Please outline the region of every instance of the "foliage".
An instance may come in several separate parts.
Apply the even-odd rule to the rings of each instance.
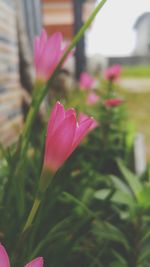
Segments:
[[[40,254],[45,257],[46,266],[60,267],[75,266],[83,267],[86,266],[112,266],[115,264],[125,264],[127,260],[125,256],[129,249],[130,244],[125,234],[126,229],[122,230],[124,223],[121,215],[126,212],[120,208],[120,214],[118,208],[118,202],[124,205],[124,202],[128,204],[129,200],[125,202],[125,197],[119,190],[115,193],[114,179],[119,178],[111,178],[110,173],[114,175],[120,175],[120,171],[116,162],[116,156],[121,158],[128,164],[129,152],[131,147],[126,129],[124,122],[125,114],[124,105],[112,108],[107,108],[104,103],[107,98],[117,96],[114,90],[109,91],[106,84],[105,90],[97,89],[97,93],[101,98],[100,102],[90,107],[86,104],[86,99],[87,93],[75,90],[65,101],[66,107],[72,105],[79,111],[87,112],[95,117],[99,123],[99,127],[97,127],[74,153],[59,172],[55,176],[51,185],[48,189],[32,226],[21,240],[19,239],[25,219],[32,205],[37,189],[42,166],[42,154],[45,136],[45,127],[39,129],[36,143],[34,139],[34,131],[31,137],[29,149],[19,173],[19,177],[12,177],[11,167],[14,159],[14,148],[2,151],[6,159],[2,161],[1,168],[1,185],[2,191],[1,200],[0,219],[1,240],[8,249],[12,264],[17,262],[17,266],[22,266],[22,262],[27,262]],[[107,255],[107,250],[111,251],[109,257]],[[23,248],[23,242],[27,244]],[[121,251],[117,249],[121,245]],[[21,183],[24,183],[23,190]]]
[[[139,65],[135,66],[127,66],[123,68],[122,72],[122,76],[125,77],[129,77],[144,78],[149,78],[150,76],[150,69],[149,65]]]
[[[122,241],[121,237],[117,233],[119,244],[123,243],[124,247],[119,249],[113,248],[113,253],[116,258],[116,266],[119,266],[120,263],[122,267],[123,266],[148,266],[150,257],[149,244],[149,227],[150,195],[149,193],[150,187],[149,179],[148,178],[144,180],[140,177],[136,176],[132,173],[124,166],[120,160],[118,160],[118,165],[122,175],[121,179],[113,175],[109,176],[111,187],[106,189],[105,190],[105,197],[103,190],[100,190],[95,193],[95,197],[101,201],[109,201],[116,211],[118,215],[118,221],[114,223],[118,230],[120,230],[122,235],[125,233],[124,240]],[[111,197],[107,198],[109,197],[111,191]],[[112,193],[112,187],[114,189]]]
[[[146,149],[146,155],[148,160],[150,160],[150,138],[149,140],[150,125],[149,121],[150,107],[149,103],[150,101],[150,92],[146,92],[142,89],[146,89],[142,87],[140,92],[134,92],[125,90],[121,88],[120,87],[119,91],[125,98],[126,99],[127,113],[128,117],[130,120],[130,124],[135,125],[131,127],[137,128],[136,129],[136,131],[143,133],[145,138],[145,143],[147,144]]]
[[[106,105],[106,100],[121,98],[117,92],[112,80],[102,81],[93,89],[101,100],[93,105],[87,104],[87,97],[90,89],[84,91],[79,88],[72,90],[63,101],[66,107],[74,106],[79,113],[84,112],[97,120],[98,127],[91,131],[84,141],[76,150],[54,176],[49,172],[45,179],[51,179],[47,188],[41,194],[39,181],[43,166],[46,124],[37,125],[33,124],[41,102],[70,50],[79,39],[105,1],[103,0],[98,6],[88,21],[83,27],[70,46],[52,76],[44,87],[39,83],[33,94],[33,99],[24,130],[17,144],[5,149],[1,145],[0,154],[0,240],[5,246],[11,258],[11,266],[22,266],[27,262],[41,254],[45,260],[45,267],[51,266],[56,267],[128,267],[144,267],[148,266],[150,258],[149,244],[150,240],[149,220],[150,204],[150,174],[149,167],[142,177],[137,176],[128,169],[133,167],[132,160],[133,130],[127,126],[127,119],[124,99],[120,104],[110,106]],[[36,199],[40,200],[37,206]]]

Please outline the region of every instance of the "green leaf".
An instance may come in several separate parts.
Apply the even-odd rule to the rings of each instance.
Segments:
[[[94,189],[88,187],[88,188],[85,189],[83,195],[82,199],[82,203],[85,203],[83,204],[88,205],[93,197],[94,191]]]
[[[72,219],[71,215],[70,217],[68,217],[58,223],[48,231],[47,235],[39,242],[32,252],[29,258],[29,260],[30,260],[38,255],[38,254],[44,247],[45,246],[51,242],[51,240],[55,239],[56,237],[60,238],[66,235],[66,233],[64,229],[65,229],[65,227],[69,226],[70,222],[71,224]]]
[[[94,195],[95,198],[100,200],[104,200],[107,199],[110,195],[112,191],[113,190],[107,189],[102,189],[97,191],[96,191]]]
[[[138,196],[138,200],[141,205],[145,208],[149,208],[150,206],[150,187],[146,186],[143,186],[143,189],[139,192]]]
[[[139,193],[142,189],[142,184],[140,182],[139,177],[135,175],[125,167],[120,159],[117,160],[117,161],[119,168],[123,175],[127,183],[130,187],[132,191],[136,197],[137,198]]]
[[[139,263],[142,264],[143,264],[143,261],[147,260],[145,259],[150,259],[150,246],[149,245],[145,247],[141,252],[139,259]]]
[[[129,249],[129,245],[127,240],[123,233],[116,227],[113,225],[107,222],[95,222],[95,223],[93,231],[95,233],[96,237],[102,239],[100,240],[104,240],[115,241],[121,243],[128,251]]]
[[[128,267],[127,263],[126,265],[125,265],[117,261],[112,262],[109,266],[110,267]]]
[[[66,199],[67,200],[70,202],[71,202],[76,205],[82,208],[84,212],[85,211],[90,217],[96,217],[96,214],[89,209],[84,203],[72,195],[66,192],[63,192],[63,195]]]
[[[147,241],[150,241],[150,230],[146,229],[145,228],[146,232],[143,237],[141,241],[142,244]]]
[[[129,195],[126,193],[122,192],[118,190],[113,194],[113,195],[111,199],[111,201],[116,203],[119,204],[124,204],[131,207],[131,206],[135,205],[133,201],[133,198]]]
[[[109,176],[113,183],[116,189],[118,189],[118,190],[130,195],[131,197],[132,195],[131,190],[129,188],[124,182],[125,181],[122,181],[119,177],[112,175]]]
[[[118,251],[113,250],[112,252],[114,256],[115,256],[118,261],[118,262],[120,265],[120,267],[122,266],[123,267],[127,267],[128,265],[127,261],[126,261],[122,255],[117,252]]]

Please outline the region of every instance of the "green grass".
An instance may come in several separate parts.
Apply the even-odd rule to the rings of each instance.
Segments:
[[[121,89],[120,90],[121,95],[123,95],[126,101],[127,106],[127,110],[129,118],[129,120],[133,122],[135,125],[137,131],[143,133],[145,138],[146,149],[146,153],[148,161],[150,161],[150,92],[144,92],[140,93],[128,91]]]
[[[140,66],[136,65],[138,66],[129,66],[123,67],[122,72],[122,77],[131,77],[135,78],[133,77],[140,78],[150,78],[150,65],[138,65]]]

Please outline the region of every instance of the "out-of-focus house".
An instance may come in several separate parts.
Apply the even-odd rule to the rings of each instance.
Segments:
[[[75,2],[80,6],[78,7],[82,7],[82,18],[84,22],[91,13],[94,7],[95,1],[95,0],[66,0],[42,0],[43,6],[43,24],[48,34],[50,35],[57,31],[60,31],[63,35],[65,39],[66,40],[70,41],[72,38],[74,34],[75,19],[74,8],[75,7],[74,2]]]
[[[145,12],[147,13],[142,14],[137,20],[134,26],[134,28],[136,31],[136,47],[134,53],[136,55],[141,56],[145,56],[150,55],[150,12]]]
[[[43,4],[43,23],[44,27],[49,35],[53,34],[53,33],[58,31],[62,33],[62,34],[66,40],[70,40],[71,39],[73,35],[73,30],[72,32],[73,26],[73,14],[72,1],[70,0],[54,0],[56,1],[48,0],[42,0]]]
[[[29,94],[32,87],[33,70],[32,61],[33,40],[34,36],[40,33],[41,29],[41,6],[43,11],[43,23],[49,35],[57,31],[62,32],[65,41],[70,41],[82,25],[85,20],[91,13],[94,7],[96,0],[18,0],[0,0],[0,143],[9,145],[17,139],[23,125],[23,118],[22,99],[27,97],[26,96],[28,90]],[[84,67],[84,36],[78,44],[76,50],[76,69],[80,72]]]
[[[81,1],[75,0],[42,0],[43,4],[43,24],[45,28],[49,35],[50,35],[57,31],[60,31],[63,35],[65,41],[71,41],[74,35],[79,30],[83,23],[89,16],[91,14],[95,4],[96,0],[79,0]],[[79,78],[80,74],[85,68],[86,64],[85,49],[85,43],[84,36],[83,36],[76,46],[75,58],[76,72],[76,77]],[[73,70],[73,64],[71,69]],[[69,68],[70,70],[70,65]]]
[[[136,21],[134,25],[134,29],[136,32],[136,41],[135,48],[132,54],[132,55],[127,56],[123,57],[110,57],[109,60],[109,65],[115,64],[128,65],[150,65],[150,12],[145,12],[145,13],[139,16]]]

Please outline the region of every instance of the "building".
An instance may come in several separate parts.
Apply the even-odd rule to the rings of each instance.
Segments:
[[[145,13],[138,17],[134,25],[134,29],[136,33],[136,43],[135,48],[132,55],[131,56],[117,57],[110,57],[108,60],[108,64],[111,65],[116,64],[125,65],[129,66],[128,65],[134,66],[135,65],[150,65],[150,12],[145,12]]]
[[[43,4],[43,23],[44,27],[49,35],[53,34],[54,32],[59,31],[61,32],[63,36],[65,41],[71,41],[73,37],[78,31],[81,27],[84,22],[91,13],[94,8],[95,2],[97,1],[93,0],[79,0],[81,1],[73,0],[42,0]],[[76,76],[77,80],[80,76],[80,73],[84,70],[86,66],[85,45],[85,37],[83,36],[78,43],[76,47],[75,58],[75,66]]]
[[[136,45],[135,49],[134,54],[138,56],[150,56],[150,12],[145,12],[147,13],[142,14],[137,20],[134,26],[134,28],[136,32]]]
[[[34,1],[26,0],[1,0],[0,3],[0,144],[9,145],[18,140],[18,137],[22,129],[24,121],[23,107],[25,102],[27,102],[27,97],[30,98],[30,96],[27,92],[32,88],[32,74],[33,70],[32,61],[32,46],[34,35],[38,34],[41,30],[40,14],[41,10],[40,0],[32,0]]]
[[[74,34],[74,25],[75,21],[74,14],[74,2],[81,4],[83,4],[83,17],[82,15],[83,21],[85,21],[92,11],[94,7],[95,1],[96,0],[82,0],[78,1],[72,0],[42,0],[43,4],[43,23],[44,27],[49,35],[50,35],[57,31],[60,31],[63,35],[65,39],[70,41],[72,38]]]

